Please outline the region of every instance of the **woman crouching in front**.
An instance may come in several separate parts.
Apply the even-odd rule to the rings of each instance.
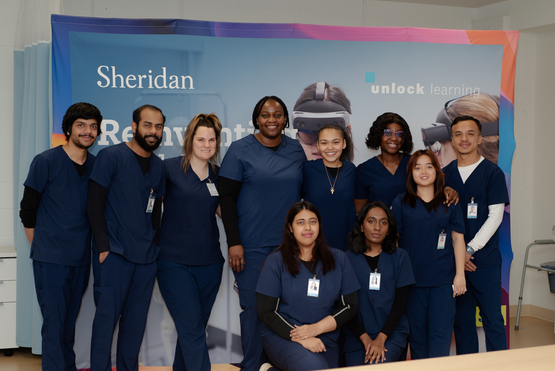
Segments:
[[[257,287],[257,310],[262,323],[262,338],[264,348],[273,365],[283,371],[317,370],[338,367],[338,343],[339,329],[356,316],[358,304],[357,292],[359,284],[349,261],[342,251],[326,246],[323,237],[320,214],[314,205],[305,201],[294,203],[288,211],[284,228],[284,241],[266,260],[261,272]],[[260,370],[264,371],[273,367],[266,363]]]

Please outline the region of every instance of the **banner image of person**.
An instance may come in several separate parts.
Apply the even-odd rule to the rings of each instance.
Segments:
[[[99,107],[103,115],[102,132],[91,152],[132,139],[131,116],[134,109],[144,104],[159,106],[167,117],[162,144],[155,154],[163,158],[181,155],[185,126],[198,113],[215,113],[222,120],[222,152],[223,156],[230,144],[254,131],[251,118],[254,105],[262,96],[275,95],[283,99],[292,115],[295,104],[307,86],[322,81],[339,88],[351,103],[345,115],[353,142],[351,158],[356,165],[378,154],[367,149],[364,142],[370,126],[377,116],[387,111],[399,113],[410,125],[415,149],[432,148],[444,165],[453,158],[449,135],[444,130],[456,113],[476,115],[479,108],[493,106],[493,112],[484,117],[489,131],[484,141],[491,144],[482,153],[501,167],[510,186],[511,161],[515,145],[513,133],[514,77],[518,31],[482,31],[324,26],[295,24],[250,24],[181,20],[83,18],[52,15],[53,45],[53,147],[65,141],[59,124],[67,106],[83,100]],[[145,365],[166,365],[173,359],[171,337],[163,328],[170,318],[162,309],[154,310],[159,303],[153,300],[141,359]],[[239,308],[231,294],[232,279],[226,273],[212,314],[211,325],[229,333],[237,327]],[[513,256],[510,241],[510,208],[507,206],[501,230],[501,248],[503,259],[503,312],[508,326],[509,267]],[[89,363],[85,349],[82,354],[78,352],[78,368]],[[297,131],[292,124],[285,134],[298,138]],[[87,337],[80,333],[75,344],[86,348],[89,344],[79,345]],[[95,311],[92,303],[91,313],[81,313],[80,322]],[[221,235],[222,250],[226,252],[225,236]],[[88,324],[77,328],[84,332]]]

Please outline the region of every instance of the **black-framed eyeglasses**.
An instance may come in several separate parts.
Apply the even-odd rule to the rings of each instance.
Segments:
[[[394,135],[399,139],[403,139],[405,134],[403,131],[399,131],[395,132],[391,129],[385,129],[384,132],[384,136],[387,137],[391,137]]]

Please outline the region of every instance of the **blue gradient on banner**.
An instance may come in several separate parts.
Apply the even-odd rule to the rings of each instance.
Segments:
[[[511,174],[512,157],[516,146],[514,135],[514,107],[511,102],[507,100],[503,95],[500,98],[499,127],[499,134],[500,138],[499,145],[499,157],[498,166],[506,173]]]

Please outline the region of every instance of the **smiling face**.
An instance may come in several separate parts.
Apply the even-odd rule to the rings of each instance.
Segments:
[[[279,103],[275,101],[270,99],[263,106],[257,119],[257,123],[259,126],[259,131],[260,135],[266,138],[271,140],[280,137],[281,133],[286,123],[286,119],[283,108]]]
[[[71,133],[69,133],[69,139],[68,143],[71,143],[77,147],[81,149],[87,149],[93,145],[97,137],[98,131],[98,124],[96,119],[84,119],[78,118],[73,124],[71,129]]]
[[[159,111],[150,109],[144,109],[141,113],[141,118],[139,123],[132,122],[132,128],[134,132],[134,138],[143,150],[147,152],[151,152],[158,148],[161,143],[162,139],[164,124],[163,116]]]
[[[198,126],[195,132],[193,139],[193,149],[192,156],[204,161],[208,161],[214,156],[216,149],[216,136],[215,132],[213,128],[202,126]]]
[[[388,136],[384,133],[382,136],[381,143],[380,145],[382,153],[385,153],[393,155],[398,154],[401,148],[403,143],[403,139],[398,137],[397,133],[403,132],[403,128],[399,125],[394,123],[387,124],[387,130],[393,135]]]
[[[389,220],[385,211],[380,207],[374,207],[368,211],[365,218],[361,229],[365,236],[366,242],[366,246],[371,247],[379,245],[383,245],[382,244],[389,230]]]
[[[417,160],[415,166],[412,171],[412,175],[415,183],[419,186],[433,186],[436,179],[436,171],[432,163],[432,161],[428,155],[421,155]]]
[[[482,137],[479,130],[478,126],[475,122],[471,120],[465,121],[460,121],[452,127],[452,143],[454,150],[460,154],[476,154],[477,156],[478,147],[482,142]]]
[[[342,152],[346,147],[346,141],[340,131],[333,129],[324,129],[320,130],[317,145],[318,150],[323,160],[325,165],[331,167],[338,167],[340,163],[340,159]]]
[[[316,239],[319,233],[319,224],[318,219],[315,213],[309,210],[303,209],[294,217],[293,223],[289,225],[290,230],[293,234],[299,248],[313,248],[315,244]]]

